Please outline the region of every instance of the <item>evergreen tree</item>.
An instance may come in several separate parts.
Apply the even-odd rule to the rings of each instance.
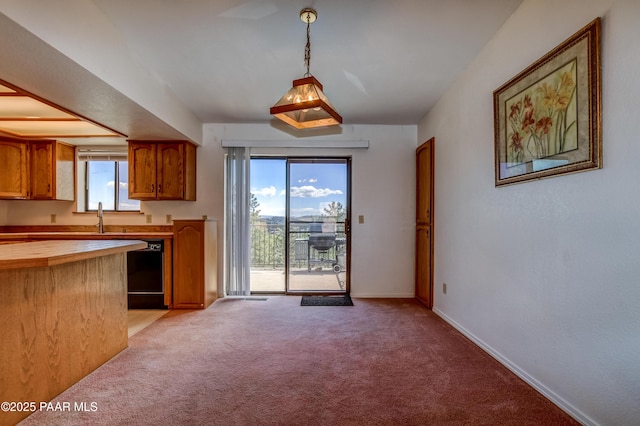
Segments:
[[[346,216],[346,213],[344,207],[340,202],[333,201],[327,205],[323,210],[324,210],[323,216],[335,218],[335,222],[343,222]]]
[[[252,193],[250,193],[250,205],[249,203],[250,211],[250,220],[252,224],[258,222],[259,218],[260,211],[258,208],[260,205],[258,201],[256,196]]]

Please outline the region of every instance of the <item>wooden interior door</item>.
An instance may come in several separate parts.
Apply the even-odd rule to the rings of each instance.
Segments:
[[[434,138],[432,138],[417,148],[416,153],[416,234],[415,283],[415,295],[419,301],[429,308],[433,307],[433,206],[434,188],[433,152]]]

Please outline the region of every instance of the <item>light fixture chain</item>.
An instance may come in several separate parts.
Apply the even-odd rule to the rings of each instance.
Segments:
[[[305,77],[311,76],[310,71],[311,50],[310,43],[310,16],[308,12],[307,14],[307,32],[306,34],[307,40],[305,48],[305,58],[306,72]]]

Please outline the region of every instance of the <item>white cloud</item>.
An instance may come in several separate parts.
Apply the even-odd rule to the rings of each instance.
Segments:
[[[253,189],[250,191],[256,195],[260,195],[266,197],[272,197],[276,195],[277,191],[275,187],[273,186],[268,186],[270,187],[265,187],[257,190]]]
[[[311,183],[315,183],[319,180],[316,178],[312,178],[306,179],[300,179],[296,182],[300,183],[304,183],[308,182]]]
[[[339,194],[339,195],[343,194],[341,190],[334,190],[327,188],[317,188],[313,186],[309,185],[297,187],[291,187],[291,197],[304,198],[314,198],[325,197],[330,195]]]
[[[115,186],[115,181],[108,181],[105,185],[109,188],[114,188]],[[119,184],[119,188],[126,188],[128,187],[128,183],[126,182],[120,182]]]

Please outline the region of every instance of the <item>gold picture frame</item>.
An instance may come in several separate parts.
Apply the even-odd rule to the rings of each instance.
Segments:
[[[602,168],[601,113],[601,52],[600,45],[601,19],[597,18],[509,81],[494,91],[495,171],[495,187],[570,173]]]

